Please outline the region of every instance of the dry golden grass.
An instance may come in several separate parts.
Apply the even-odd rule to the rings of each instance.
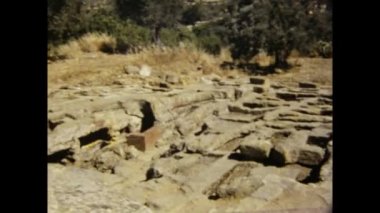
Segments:
[[[57,47],[56,52],[57,56],[61,58],[71,59],[80,57],[83,53],[96,52],[101,51],[104,46],[109,46],[107,47],[115,48],[116,44],[116,39],[108,35],[104,34],[92,33],[88,33],[81,37],[80,39],[71,41],[66,44],[61,45]]]
[[[144,49],[142,52],[128,56],[128,62],[138,66],[144,64],[154,67],[156,71],[168,72],[166,71],[177,73],[191,72],[200,69],[202,70],[204,74],[216,73],[220,71],[219,67],[220,63],[220,59],[208,54],[201,50],[195,48],[191,46],[186,47],[164,48],[159,48],[153,47]]]
[[[229,60],[229,55],[227,50],[223,50],[221,56],[214,56],[209,54],[190,45],[183,46],[185,47],[165,48],[159,48],[155,47],[147,48],[136,54],[122,55],[115,54],[111,55],[104,54],[99,52],[85,53],[81,51],[74,58],[58,61],[48,64],[48,77],[49,87],[61,85],[68,85],[82,83],[86,83],[90,85],[107,85],[121,78],[124,80],[128,79],[131,83],[139,83],[142,79],[138,76],[124,75],[124,67],[128,65],[132,65],[140,67],[143,65],[147,65],[151,67],[154,73],[175,73],[179,75],[184,83],[190,83],[198,80],[201,76],[213,73],[222,77],[246,75],[242,72],[237,70],[231,70],[227,71],[220,68],[220,64],[225,60]]]
[[[78,43],[80,47],[83,52],[92,52],[101,51],[104,46],[107,46],[115,48],[116,46],[116,39],[106,34],[102,34],[90,33],[85,35],[78,40]]]
[[[76,41],[71,41],[66,44],[58,46],[56,49],[56,55],[60,57],[61,58],[67,58],[67,59],[71,58],[75,58],[80,56],[83,52],[80,47],[78,42]]]
[[[275,62],[274,58],[270,56],[265,53],[260,53],[255,56],[254,56],[250,62],[255,63],[259,64],[258,65],[262,67],[266,67],[269,66]]]
[[[275,74],[268,77],[275,81],[294,86],[298,84],[301,81],[305,81],[317,83],[326,86],[332,86],[332,59],[316,58],[291,58],[290,60],[294,63],[301,65],[299,67],[295,67],[282,74]]]
[[[175,73],[180,76],[183,83],[187,84],[198,81],[202,75],[217,74],[223,78],[230,77],[237,78],[247,74],[238,70],[221,70],[220,65],[225,61],[232,61],[228,50],[224,48],[219,56],[213,56],[191,45],[186,45],[181,47],[169,48],[163,48],[153,47],[144,49],[139,53],[124,55],[120,55],[116,54],[110,55],[99,52],[101,46],[105,43],[112,44],[115,40],[107,35],[89,34],[76,41],[73,41],[59,47],[59,51],[63,54],[70,56],[68,59],[56,61],[48,64],[48,85],[50,89],[64,85],[75,85],[79,84],[96,85],[109,85],[118,80],[126,81],[131,84],[141,84],[154,77],[143,79],[143,77],[124,74],[124,67],[128,65],[138,66],[147,65],[152,68],[154,74],[166,74]],[[294,84],[299,81],[309,81],[327,85],[332,85],[332,60],[328,59],[292,58],[293,63],[301,64],[302,65],[282,74],[267,76],[272,79],[288,84]],[[263,55],[255,58],[256,62],[264,64],[272,63],[273,58]]]

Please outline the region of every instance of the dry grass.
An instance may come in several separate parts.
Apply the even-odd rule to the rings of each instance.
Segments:
[[[184,73],[202,70],[203,74],[217,73],[221,75],[219,67],[221,59],[206,53],[192,46],[185,46],[187,47],[163,48],[157,48],[153,47],[144,49],[142,52],[128,56],[128,60],[131,64],[139,66],[139,65],[146,64],[150,66],[155,68],[155,70],[165,72]]]
[[[63,58],[67,59],[79,57],[83,52],[80,47],[78,42],[76,41],[71,41],[66,44],[58,46],[55,51],[55,53],[59,58]]]
[[[88,33],[81,37],[80,39],[71,41],[66,44],[58,46],[56,50],[55,49],[55,54],[60,58],[71,59],[80,57],[83,53],[96,52],[97,52],[101,51],[104,47],[115,48],[116,46],[116,39],[108,35],[104,34],[92,33]]]
[[[48,76],[49,88],[61,85],[72,85],[81,83],[85,83],[89,85],[106,85],[120,79],[127,80],[132,84],[140,83],[143,80],[138,76],[124,75],[124,67],[128,65],[132,65],[140,67],[143,65],[147,65],[151,67],[154,73],[175,73],[179,75],[184,83],[189,83],[198,81],[201,76],[213,73],[223,77],[245,75],[243,72],[236,70],[226,71],[220,69],[220,64],[225,60],[229,60],[229,55],[227,50],[223,50],[221,56],[214,56],[206,53],[190,45],[183,46],[185,47],[167,48],[159,48],[155,47],[147,48],[136,54],[122,55],[109,55],[98,52],[86,53],[80,50],[76,56],[70,59],[58,61],[48,64]]]
[[[112,44],[115,40],[107,35],[93,34],[88,34],[80,39],[59,47],[61,53],[71,57],[65,60],[56,61],[48,64],[48,85],[50,89],[64,85],[75,85],[79,84],[96,85],[110,85],[116,80],[121,80],[126,81],[131,84],[141,84],[152,78],[144,79],[140,76],[124,75],[124,67],[128,65],[132,65],[140,67],[147,65],[151,67],[153,71],[153,75],[158,74],[165,74],[176,73],[181,79],[184,84],[192,83],[198,81],[202,75],[216,74],[222,77],[232,77],[237,78],[247,74],[238,70],[222,70],[220,66],[223,62],[232,60],[227,49],[223,49],[219,56],[214,56],[209,54],[190,45],[172,48],[159,48],[155,47],[147,48],[136,54],[122,55],[114,54],[110,55],[99,52],[101,46],[105,43]],[[293,63],[301,64],[301,66],[282,74],[267,76],[276,81],[288,84],[295,84],[299,81],[310,81],[325,85],[332,85],[332,60],[328,59],[292,58]],[[255,58],[256,62],[263,64],[272,63],[272,58],[265,55],[261,55]]]
[[[317,83],[322,85],[332,87],[332,59],[316,58],[292,58],[293,62],[301,65],[299,67],[295,67],[285,73],[269,76],[269,78],[287,85],[291,85],[293,86],[297,85],[301,81],[305,81]]]
[[[269,66],[275,62],[274,57],[272,57],[268,55],[265,53],[260,53],[255,56],[254,56],[250,62],[255,63],[256,63],[260,66],[262,67],[266,67]]]
[[[78,43],[80,47],[83,52],[93,52],[102,51],[102,47],[103,49],[105,45],[106,46],[114,48],[116,47],[116,39],[106,34],[100,34],[90,33],[85,35],[78,40]]]

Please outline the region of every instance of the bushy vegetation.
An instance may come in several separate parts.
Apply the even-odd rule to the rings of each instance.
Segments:
[[[48,45],[49,55],[58,58],[64,58],[64,49],[79,49],[83,52],[96,50],[108,53],[129,53],[153,45],[175,47],[182,43],[189,43],[206,52],[215,55],[220,54],[222,48],[229,47],[233,59],[247,62],[258,53],[263,51],[276,58],[276,67],[288,67],[286,61],[291,51],[296,50],[303,55],[328,57],[332,57],[332,21],[331,0],[324,1],[310,0],[231,0],[226,4],[208,6],[202,3],[186,4],[186,0],[109,0],[109,7],[102,7],[95,9],[89,9],[82,3],[85,1],[69,0],[48,0]],[[88,44],[84,45],[85,41],[96,43],[93,45]],[[67,45],[63,49],[56,47],[63,44]],[[326,3],[328,8],[323,8]]]
[[[73,0],[48,0],[48,42],[54,45],[66,42],[70,39],[74,37],[78,37],[85,34],[85,28],[82,26],[88,16],[84,15],[79,16],[80,10],[81,5],[77,1]]]
[[[123,53],[136,47],[149,44],[150,40],[150,32],[148,28],[136,24],[130,20],[123,20],[119,17],[113,14],[113,11],[107,10],[98,10],[88,13],[80,12],[80,7],[72,3],[77,1],[67,0],[67,4],[55,15],[51,15],[48,26],[48,42],[50,46],[66,43],[71,40],[78,39],[87,33],[104,33],[112,36],[116,39],[116,43],[115,47],[104,47],[102,50],[106,52],[119,52]],[[73,9],[77,7],[77,11]]]
[[[100,52],[113,53],[116,48],[117,44],[116,43],[116,39],[113,37],[103,33],[89,33],[84,35],[78,39],[72,40],[64,44],[58,46],[48,45],[48,59],[53,60],[72,58],[75,58],[83,53]]]
[[[325,41],[331,41],[331,17],[329,11],[322,11],[317,1],[279,0],[240,0],[238,1],[231,1],[228,6],[228,12],[231,17],[227,22],[228,34],[228,39],[231,46],[231,54],[234,59],[241,59],[248,61],[262,50],[274,56],[276,62],[275,67],[288,67],[287,59],[292,50],[297,50],[302,53],[309,53],[312,49],[320,40]]]
[[[186,7],[182,15],[181,21],[183,24],[192,25],[196,23],[197,21],[201,21],[205,19],[206,15],[206,9],[202,4],[198,2],[196,4]]]

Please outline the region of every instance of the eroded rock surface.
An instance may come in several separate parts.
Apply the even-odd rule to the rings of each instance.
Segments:
[[[332,203],[332,100],[331,88],[321,88],[315,83],[302,82],[295,88],[270,82],[265,77],[244,79],[224,79],[179,87],[140,87],[124,85],[97,87],[66,88],[55,91],[49,95],[48,130],[49,212],[244,212],[298,209],[308,211],[324,212],[330,210]],[[165,80],[173,86],[182,80],[175,76],[166,76]],[[136,67],[126,67],[127,73],[136,71]]]

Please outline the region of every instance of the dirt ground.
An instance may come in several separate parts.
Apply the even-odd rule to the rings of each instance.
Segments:
[[[143,55],[110,55],[99,53],[89,53],[77,58],[48,63],[48,89],[56,89],[62,86],[75,85],[97,86],[106,85],[111,85],[117,80],[123,79],[133,84],[140,84],[142,80],[139,76],[130,76],[126,77],[124,73],[124,67],[128,65],[135,65],[140,66],[145,63],[150,66],[154,72],[163,72],[167,74],[171,72],[180,73],[182,78],[194,79],[200,77],[197,67],[203,67],[208,73],[213,73],[223,77],[233,76],[234,79],[247,74],[237,70],[223,70],[218,67],[218,63],[221,62],[221,59],[200,58],[200,56],[191,56],[185,61],[184,56],[162,55],[156,57],[160,59],[154,60],[154,55],[147,56]],[[303,81],[308,81],[328,86],[332,86],[332,59],[312,58],[298,58],[293,60],[300,65],[292,68],[279,74],[271,74],[266,77],[277,82],[292,86],[298,82]],[[160,64],[161,60],[165,64]]]
[[[297,59],[301,66],[292,68],[288,71],[281,74],[276,74],[269,76],[269,78],[282,83],[294,86],[298,82],[304,81],[308,81],[316,83],[327,86],[332,86],[332,59],[314,58],[301,58]]]

